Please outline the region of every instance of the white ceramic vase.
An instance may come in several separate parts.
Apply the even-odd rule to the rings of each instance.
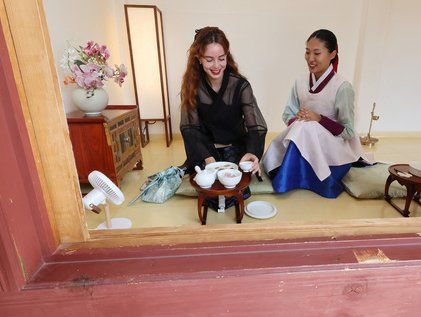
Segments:
[[[100,115],[103,110],[107,107],[108,103],[108,94],[103,88],[99,88],[92,90],[88,90],[81,88],[76,88],[72,93],[72,99],[76,106],[88,116],[96,116]]]

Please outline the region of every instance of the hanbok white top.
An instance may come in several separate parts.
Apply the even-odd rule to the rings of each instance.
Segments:
[[[344,128],[340,135],[335,136],[329,131],[316,121],[303,121],[295,120],[291,125],[272,141],[262,160],[265,171],[268,173],[281,165],[290,141],[294,142],[303,157],[311,166],[318,178],[322,181],[331,174],[329,166],[338,166],[357,161],[360,157],[369,163],[374,163],[373,159],[364,153],[357,135],[354,130],[354,92],[351,84],[343,79],[340,75],[335,73],[323,89],[317,93],[310,92],[310,88],[314,91],[332,70],[331,65],[314,85],[310,87],[308,73],[298,78],[295,83],[283,114],[283,119],[286,124],[299,113],[300,107],[306,107],[320,114],[341,124]]]

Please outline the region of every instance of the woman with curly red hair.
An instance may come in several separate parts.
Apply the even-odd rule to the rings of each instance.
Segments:
[[[181,116],[180,129],[183,137],[187,158],[187,163],[190,171],[196,165],[203,167],[207,164],[217,161],[227,161],[237,163],[241,161],[249,160],[253,162],[253,173],[259,172],[259,162],[264,150],[264,143],[267,130],[265,121],[258,107],[249,82],[239,72],[229,48],[229,42],[223,31],[216,27],[205,27],[196,31],[194,41],[190,47],[186,70],[183,77],[181,92]]]

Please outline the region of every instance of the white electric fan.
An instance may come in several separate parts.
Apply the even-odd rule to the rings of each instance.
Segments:
[[[121,205],[125,199],[124,195],[121,191],[112,181],[99,171],[93,171],[88,176],[89,183],[95,188],[87,194],[82,200],[85,208],[93,211],[98,212],[98,205],[105,205],[105,217],[106,221],[100,224],[96,229],[126,229],[132,226],[131,220],[126,218],[110,218],[109,206],[107,202],[107,199],[116,205]]]

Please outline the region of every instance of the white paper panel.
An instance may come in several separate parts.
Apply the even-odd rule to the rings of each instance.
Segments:
[[[154,12],[154,8],[128,7],[128,18],[133,56],[134,67],[140,110],[141,119],[155,119],[164,117],[163,108],[158,53]]]

